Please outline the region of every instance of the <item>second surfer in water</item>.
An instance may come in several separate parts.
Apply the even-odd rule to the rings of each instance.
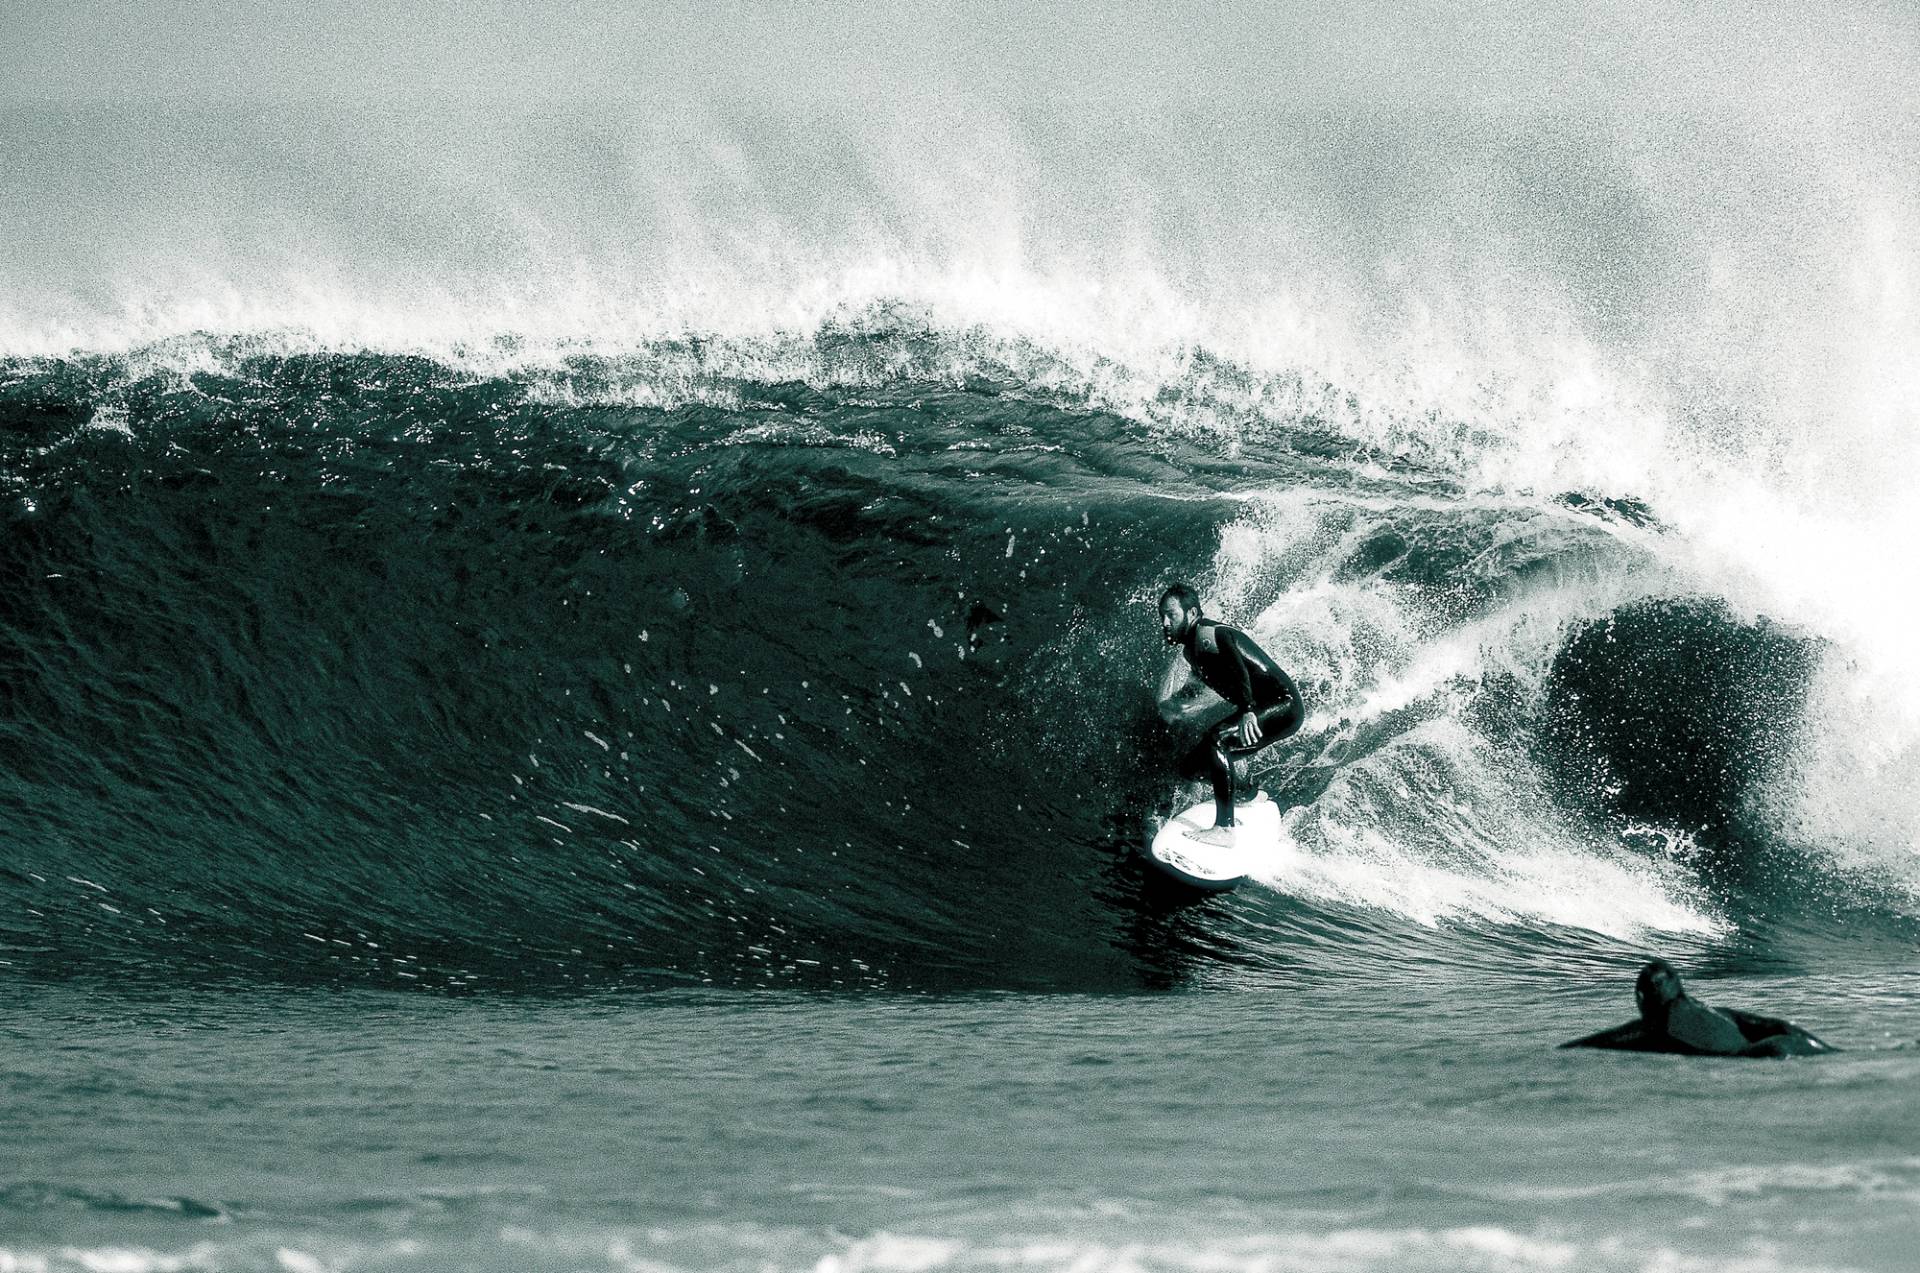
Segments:
[[[1159,605],[1163,633],[1168,644],[1181,647],[1187,664],[1205,685],[1240,711],[1211,727],[1201,742],[1180,762],[1181,777],[1211,779],[1215,801],[1215,827],[1192,837],[1214,845],[1230,843],[1234,824],[1235,784],[1234,763],[1297,732],[1304,718],[1303,702],[1291,678],[1244,632],[1203,618],[1196,590],[1183,583],[1167,588]]]
[[[1776,1058],[1823,1054],[1839,1050],[1792,1022],[1733,1009],[1714,1008],[1689,996],[1677,971],[1664,960],[1649,961],[1639,972],[1635,992],[1640,1019],[1560,1045],[1565,1048],[1582,1047],[1713,1056]]]

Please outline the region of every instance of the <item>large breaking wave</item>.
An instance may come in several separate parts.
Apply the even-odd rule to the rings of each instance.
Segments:
[[[1217,432],[1115,412],[1038,352],[894,316],[817,331],[806,379],[742,378],[736,356],[671,347],[498,375],[392,354],[265,353],[243,342],[195,341],[131,355],[14,361],[4,384],[6,531],[0,783],[6,958],[37,972],[165,972],[450,986],[691,983],[892,987],[1121,986],[1196,975],[1262,975],[1424,950],[1438,966],[1527,944],[1568,957],[1652,940],[1720,944],[1832,900],[1904,924],[1911,882],[1891,867],[1838,863],[1777,807],[1818,717],[1822,635],[1734,609],[1670,547],[1675,536],[1640,502],[1583,492],[1501,493],[1340,434],[1318,418],[1256,420],[1225,449]],[[1241,902],[1242,925],[1157,913],[1126,861],[1146,822],[1182,797],[1151,699],[1166,666],[1150,604],[1171,577],[1189,577],[1295,670],[1314,707],[1300,740],[1265,765],[1303,866]]]
[[[1436,961],[1680,941],[1743,949],[1787,934],[1904,932],[1920,895],[1920,680],[1908,669],[1919,382],[1920,207],[1900,177],[1920,149],[1901,59],[1863,56],[1835,35],[1771,78],[1706,67],[1668,111],[1587,87],[1556,103],[1192,102],[1135,110],[939,93],[892,110],[601,103],[563,107],[9,106],[0,153],[28,196],[0,202],[0,844],[0,959],[42,972],[146,970],[429,984],[1124,985],[1430,952]],[[1149,699],[1165,668],[1148,603],[1178,576],[1269,645],[1313,697],[1301,739],[1264,763],[1301,859],[1285,879],[1230,901],[1238,923],[1153,912],[1125,862],[1143,827],[1180,797]],[[1640,85],[1669,62],[1623,44],[1608,72]],[[1909,48],[1911,32],[1868,14],[1876,50]]]

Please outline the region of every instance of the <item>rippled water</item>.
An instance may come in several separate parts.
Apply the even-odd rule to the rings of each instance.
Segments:
[[[0,1195],[0,1257],[11,1268],[842,1268],[1451,1269],[1908,1267],[1919,1188],[1920,1051],[1886,1050],[1885,1016],[1908,992],[1896,976],[1735,977],[1695,987],[1712,999],[1788,1012],[1852,1051],[1812,1066],[1553,1051],[1567,1035],[1628,1014],[1626,986],[1570,988],[1543,977],[1492,971],[1443,989],[1363,976],[1249,984],[1232,993],[949,997],[636,994],[452,1001],[363,992],[125,994],[46,989],[5,998],[7,1183]]]

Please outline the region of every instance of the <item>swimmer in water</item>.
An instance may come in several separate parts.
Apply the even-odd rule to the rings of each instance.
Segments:
[[[1301,697],[1291,678],[1245,632],[1202,618],[1200,600],[1194,589],[1183,583],[1170,586],[1162,596],[1159,609],[1165,641],[1183,649],[1185,660],[1202,683],[1240,710],[1209,729],[1204,739],[1179,763],[1182,778],[1210,777],[1215,801],[1215,824],[1210,830],[1189,833],[1192,839],[1221,846],[1232,842],[1236,781],[1234,763],[1295,733],[1305,718]]]
[[[1839,1051],[1802,1028],[1787,1021],[1734,1010],[1711,1007],[1687,995],[1678,973],[1664,960],[1652,960],[1641,969],[1636,985],[1636,1000],[1641,1014],[1639,1020],[1559,1045],[1564,1048],[1588,1047],[1701,1055],[1747,1057],[1780,1057],[1821,1054]]]

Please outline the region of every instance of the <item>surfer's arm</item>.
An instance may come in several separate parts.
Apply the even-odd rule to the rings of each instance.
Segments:
[[[1217,707],[1203,691],[1205,687],[1199,682],[1191,680],[1158,702],[1158,710],[1162,720],[1171,725],[1196,719]]]
[[[1233,629],[1216,628],[1216,638],[1224,674],[1221,694],[1244,712],[1253,712],[1255,708],[1251,674],[1245,649],[1242,644],[1248,639]]]
[[[1241,745],[1251,748],[1260,742],[1262,735],[1255,700],[1250,662],[1261,654],[1248,637],[1234,629],[1216,629],[1218,644],[1225,664],[1227,697],[1240,709],[1239,735]]]
[[[1635,1020],[1610,1029],[1572,1040],[1558,1045],[1561,1049],[1583,1047],[1621,1049],[1639,1049],[1644,1026],[1641,1021]]]

